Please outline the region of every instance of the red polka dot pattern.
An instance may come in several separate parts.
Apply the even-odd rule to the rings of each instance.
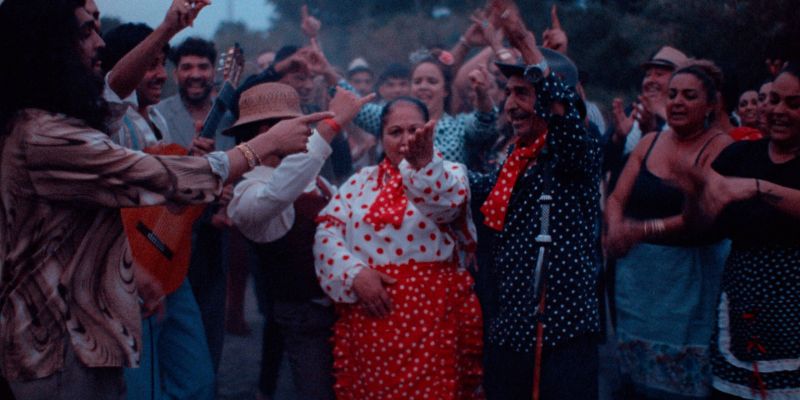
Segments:
[[[340,317],[334,328],[334,367],[336,379],[335,391],[338,400],[365,400],[436,399],[473,400],[484,399],[480,387],[482,373],[481,361],[482,343],[482,318],[479,304],[472,290],[473,281],[468,272],[460,271],[455,263],[425,263],[421,264],[389,265],[375,268],[397,279],[397,283],[388,288],[393,310],[387,317],[378,319],[367,316],[360,305],[337,304]]]

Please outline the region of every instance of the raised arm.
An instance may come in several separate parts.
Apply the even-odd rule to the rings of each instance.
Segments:
[[[293,203],[315,179],[332,150],[329,144],[341,130],[336,128],[348,124],[364,102],[369,101],[369,97],[359,99],[350,92],[343,91],[336,94],[330,105],[335,116],[327,121],[319,123],[317,127],[318,133],[311,135],[306,152],[292,155],[283,159],[278,167],[271,173],[267,168],[258,168],[245,176],[245,180],[236,186],[233,200],[228,207],[228,215],[247,237],[258,242],[268,242],[276,240],[286,234],[294,223],[294,214]]]
[[[373,103],[365,103],[352,122],[365,131],[368,132],[377,137],[381,135],[380,128],[380,116],[383,106]],[[338,87],[356,94],[356,90],[349,83],[344,80],[339,80]]]
[[[488,93],[488,88],[490,75],[485,65],[471,72],[469,76],[471,87],[475,94],[475,112],[468,114],[460,114],[458,117],[464,125],[465,133],[465,141],[469,144],[475,146],[491,146],[497,138],[498,132],[496,128],[497,112],[495,107]]]
[[[566,33],[562,28],[558,14],[557,5],[553,4],[551,7],[551,26],[545,30],[542,36],[543,42],[542,46],[566,55],[568,47],[568,38]]]
[[[284,236],[293,226],[295,218],[293,203],[316,178],[324,163],[332,151],[327,141],[317,133],[310,137],[306,152],[291,155],[283,159],[278,167],[273,170],[267,167],[259,167],[246,174],[243,180],[235,187],[233,197],[227,208],[227,214],[236,227],[251,240],[261,243],[272,242]]]
[[[162,49],[175,35],[186,27],[192,25],[199,12],[206,6],[210,4],[210,0],[173,0],[162,23],[148,36],[121,59],[109,73],[108,82],[109,87],[122,99],[126,98],[133,93],[157,55]]]
[[[579,106],[582,101],[573,89],[564,84],[561,79],[551,72],[548,65],[543,72],[543,77],[534,84],[536,91],[536,101],[535,108],[537,115],[548,122],[548,148],[556,155],[556,172],[588,179],[599,177],[601,152],[599,137],[588,132],[579,111]],[[526,28],[515,6],[503,0],[495,0],[492,4],[496,7],[503,7],[499,18],[505,33],[513,47],[521,53],[525,63],[529,65],[539,64],[546,60],[537,46],[534,34]]]
[[[26,165],[36,195],[55,201],[77,202],[109,207],[130,207],[159,204],[169,201],[184,203],[210,202],[221,190],[224,177],[219,173],[212,173],[212,166],[206,158],[153,156],[124,148],[112,142],[107,134],[74,123],[69,126],[60,123],[56,116],[35,127],[37,134],[25,136],[23,146]]]
[[[419,210],[427,217],[439,224],[449,223],[457,219],[464,210],[464,206],[469,198],[469,187],[466,175],[466,168],[461,164],[446,162],[440,154],[435,154],[433,146],[433,137],[435,126],[435,121],[430,121],[422,128],[418,129],[413,138],[409,139],[409,153],[399,167],[408,197]]]

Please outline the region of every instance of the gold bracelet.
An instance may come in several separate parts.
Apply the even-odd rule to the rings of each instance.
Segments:
[[[235,147],[242,153],[242,154],[246,160],[248,165],[251,170],[260,164],[255,154],[250,147],[243,142]]]
[[[242,142],[241,144],[251,152],[256,161],[256,165],[261,165],[263,164],[261,159],[256,151],[246,142]]]

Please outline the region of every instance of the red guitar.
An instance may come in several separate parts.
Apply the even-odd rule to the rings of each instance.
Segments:
[[[205,204],[180,207],[156,206],[150,207],[126,208],[121,210],[122,220],[134,260],[141,266],[149,271],[161,284],[166,294],[174,292],[184,280],[190,263],[192,227],[194,223],[203,213]],[[244,63],[243,53],[238,43],[221,56],[220,63],[224,81],[223,86],[213,103],[212,108],[205,120],[199,136],[213,138],[222,118],[236,100],[236,87],[241,77]],[[177,144],[156,145],[143,150],[148,153],[162,155],[186,155],[190,152]]]

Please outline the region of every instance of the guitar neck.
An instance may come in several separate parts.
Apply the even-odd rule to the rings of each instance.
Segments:
[[[203,127],[199,135],[201,137],[213,139],[218,128],[226,112],[232,108],[231,105],[235,101],[236,91],[230,82],[226,81],[212,105],[211,109],[204,122]]]

